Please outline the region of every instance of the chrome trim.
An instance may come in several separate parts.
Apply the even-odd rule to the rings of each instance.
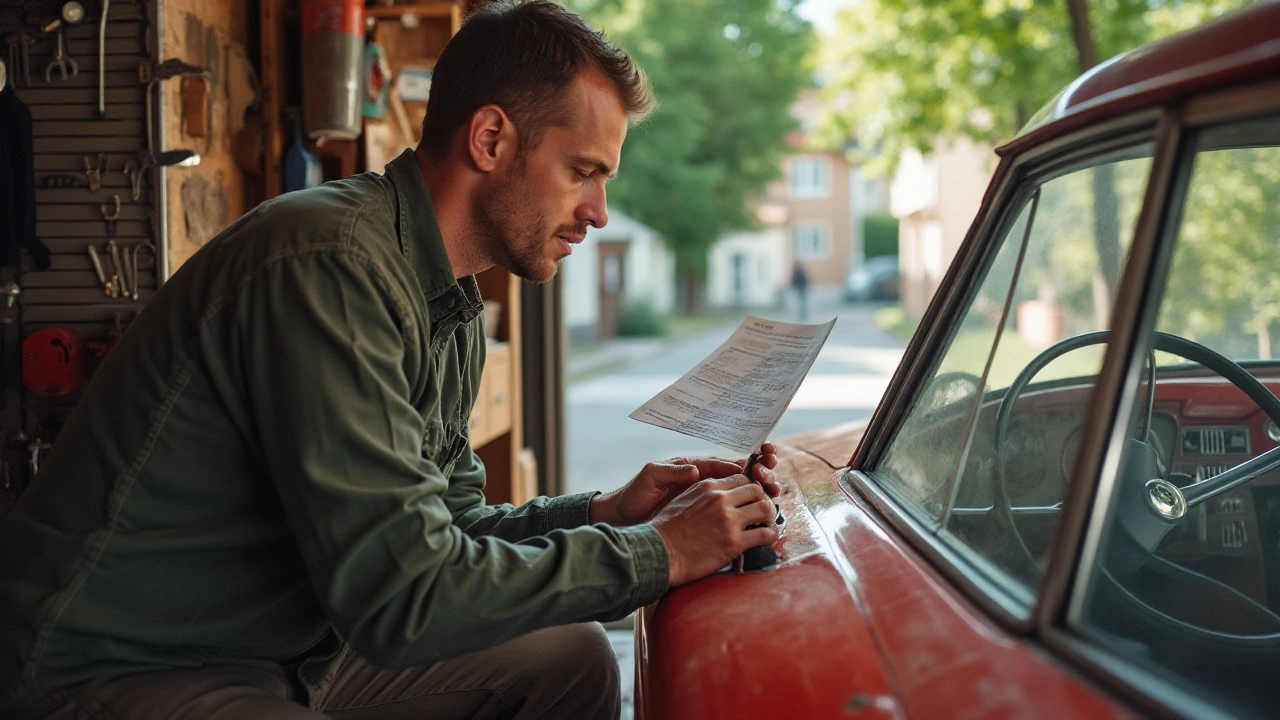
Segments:
[[[1059,502],[1049,506],[1015,506],[1008,508],[1013,515],[1050,515],[1062,512],[1063,504]],[[982,515],[994,511],[994,506],[979,507],[953,508],[952,515]]]
[[[1154,157],[1134,237],[1119,284],[1111,325],[1111,339],[1085,417],[1111,421],[1109,432],[1082,434],[1074,475],[1068,482],[1063,515],[1054,533],[1036,612],[1036,623],[1041,632],[1059,622],[1069,608],[1077,614],[1067,622],[1077,622],[1089,575],[1081,568],[1091,568],[1096,559],[1107,514],[1114,492],[1115,484],[1134,406],[1120,401],[1138,391],[1147,360],[1146,353],[1135,353],[1135,330],[1147,335],[1153,329],[1158,298],[1153,299],[1148,291],[1153,282],[1162,277],[1165,267],[1153,267],[1152,258],[1159,255],[1167,217],[1165,200],[1175,191],[1175,174],[1182,171],[1180,152],[1181,131],[1177,118],[1165,110],[1156,129]]]
[[[1280,448],[1272,448],[1225,471],[1188,486],[1182,491],[1187,505],[1193,506],[1235,488],[1240,484],[1258,475],[1268,472],[1280,465]]]
[[[1147,501],[1152,510],[1162,517],[1168,520],[1177,520],[1183,517],[1187,510],[1188,503],[1179,488],[1166,480],[1156,478],[1148,481],[1145,486]]]

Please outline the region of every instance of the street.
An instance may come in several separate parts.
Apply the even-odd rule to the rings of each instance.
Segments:
[[[710,443],[639,422],[627,417],[637,407],[684,374],[721,344],[736,329],[739,319],[685,341],[664,346],[656,354],[615,371],[590,377],[569,386],[567,397],[567,493],[614,489],[625,482],[647,461],[687,455],[725,455],[731,453]],[[904,343],[874,324],[875,306],[862,304],[815,308],[807,322],[823,322],[838,314],[837,323],[813,367],[772,436],[779,439],[801,432],[870,416],[901,357]],[[761,315],[794,322],[789,313]]]

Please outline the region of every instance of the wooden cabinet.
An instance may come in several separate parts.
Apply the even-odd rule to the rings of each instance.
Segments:
[[[472,445],[487,467],[486,497],[490,503],[520,503],[534,497],[536,484],[529,454],[523,450],[521,361],[520,280],[501,268],[492,268],[477,277],[485,301],[502,307],[490,329],[491,341],[478,399],[470,424]],[[334,141],[312,148],[324,161],[327,181],[367,170],[382,172],[381,160],[417,143],[426,103],[401,102],[394,92],[395,79],[403,67],[431,67],[451,35],[459,29],[468,0],[405,3],[365,9],[371,24],[370,37],[384,49],[392,74],[392,94],[384,119],[365,119],[364,136],[354,141]],[[267,199],[281,193],[282,158],[286,145],[286,119],[298,101],[303,71],[286,61],[297,49],[298,0],[263,0],[260,6],[261,60],[265,137],[264,191]]]

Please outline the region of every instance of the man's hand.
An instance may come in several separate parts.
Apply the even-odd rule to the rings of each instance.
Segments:
[[[710,457],[676,458],[647,464],[628,484],[617,490],[597,496],[591,502],[591,521],[605,523],[616,526],[632,525],[647,522],[671,500],[698,482],[709,479],[719,479],[741,474],[745,468],[746,459],[736,462]],[[771,443],[763,443],[761,451],[761,459],[753,470],[753,479],[760,483],[770,497],[776,497],[780,491],[773,479],[772,469],[777,465],[776,447]]]
[[[666,546],[669,560],[669,587],[673,588],[716,572],[749,548],[775,543],[780,531],[773,521],[775,516],[773,504],[762,485],[748,481],[744,475],[734,475],[726,478],[701,481],[674,499],[656,514],[651,523],[661,536]],[[763,526],[748,529],[757,523]]]

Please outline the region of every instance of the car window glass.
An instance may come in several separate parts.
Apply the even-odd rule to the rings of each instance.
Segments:
[[[933,521],[941,537],[999,580],[1012,580],[1011,588],[1021,595],[1036,581],[1056,523],[1066,480],[1072,468],[1080,429],[1104,348],[1098,345],[1059,355],[1056,350],[1068,338],[1108,328],[1111,299],[1127,253],[1150,168],[1150,146],[1144,146],[1046,178],[1033,192],[1010,229],[934,372],[876,470],[876,476],[918,507],[920,514]],[[1040,366],[1035,362],[1047,352],[1057,358]]]
[[[957,330],[952,337],[937,369],[924,385],[913,407],[879,466],[878,474],[884,484],[907,500],[909,509],[923,513],[929,521],[936,522],[942,515],[947,484],[963,448],[966,427],[978,395],[979,380],[995,340],[997,317],[1011,287],[1032,203],[1026,203],[1005,236],[1012,239],[1001,244]]]
[[[1274,680],[1280,668],[1280,476],[1279,423],[1280,355],[1280,199],[1280,117],[1209,129],[1194,139],[1191,173],[1154,332],[1144,341],[1160,358],[1152,392],[1148,369],[1131,399],[1134,419],[1125,435],[1116,439],[1122,452],[1096,562],[1092,565],[1077,627],[1093,640],[1194,692],[1216,696],[1214,702],[1243,714],[1272,715],[1280,696]]]

